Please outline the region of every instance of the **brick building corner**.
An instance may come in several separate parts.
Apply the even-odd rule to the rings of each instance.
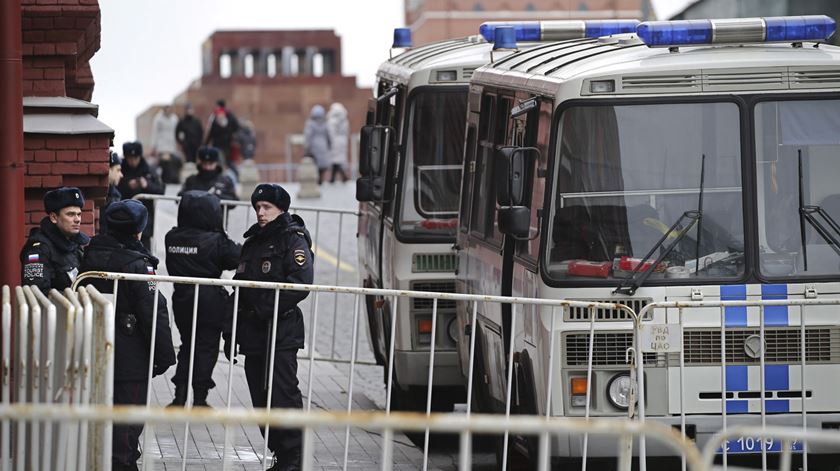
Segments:
[[[94,84],[89,62],[100,46],[101,13],[97,0],[21,0],[23,46],[22,51],[23,81],[25,188],[25,215],[26,233],[37,226],[45,215],[42,202],[43,194],[50,189],[62,186],[77,186],[83,191],[86,200],[82,222],[82,231],[93,235],[99,207],[107,191],[108,155],[114,131],[97,119],[98,107],[89,102],[92,96]]]

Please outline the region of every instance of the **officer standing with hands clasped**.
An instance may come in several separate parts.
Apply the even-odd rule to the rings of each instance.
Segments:
[[[114,355],[114,385],[113,404],[145,405],[149,378],[148,372],[155,304],[156,281],[120,281],[115,307],[116,321]],[[123,200],[110,205],[103,216],[107,221],[107,232],[93,238],[85,253],[80,270],[147,274],[154,275],[159,261],[149,253],[139,240],[148,219],[148,212],[143,204],[135,200]],[[137,470],[136,462],[141,455],[138,446],[143,427],[142,424],[113,424],[112,466],[115,471],[126,470]],[[175,361],[166,300],[160,293],[157,300],[157,320],[155,346],[153,354],[153,376],[163,374]],[[101,293],[113,293],[114,281],[99,279],[82,284],[93,284]]]
[[[39,228],[33,229],[20,254],[22,269],[22,285],[36,285],[46,295],[51,288],[61,291],[71,286],[79,272],[78,268],[82,258],[83,248],[91,239],[80,230],[82,210],[85,203],[81,190],[74,187],[63,187],[46,192],[44,199],[44,205],[47,216],[41,220]]]
[[[223,271],[238,268],[241,246],[229,239],[223,228],[221,204],[218,196],[202,191],[194,190],[183,193],[178,208],[178,226],[170,230],[165,237],[167,270],[170,275],[219,279]],[[230,332],[232,316],[232,305],[229,294],[223,286],[201,286],[198,291],[197,318],[192,385],[193,389],[193,406],[207,406],[207,392],[216,385],[211,376],[218,357],[221,332]],[[192,331],[195,285],[177,283],[172,298],[174,317],[181,339],[176,372],[172,380],[175,386],[175,397],[170,406],[182,406],[186,404],[188,390],[187,385],[190,362],[190,348]]]
[[[302,408],[302,398],[297,379],[297,350],[304,347],[304,326],[302,313],[297,304],[308,295],[308,291],[280,291],[277,310],[275,315],[275,291],[270,289],[242,288],[240,297],[237,341],[241,353],[245,355],[245,372],[254,408],[267,407],[268,381],[272,381],[271,408]],[[275,184],[259,184],[250,199],[258,220],[244,235],[247,239],[243,246],[239,265],[234,279],[302,284],[312,284],[314,275],[311,239],[303,221],[299,216],[288,213],[291,198],[286,190]],[[276,460],[272,470],[300,470],[302,438],[300,430],[270,428],[267,440]],[[273,375],[269,370],[272,332],[276,332]],[[229,356],[231,352],[227,344],[224,355]],[[276,317],[276,326],[271,327]]]

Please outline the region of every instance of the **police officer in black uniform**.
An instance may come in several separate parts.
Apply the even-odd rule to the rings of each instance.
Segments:
[[[117,187],[123,177],[121,166],[122,166],[122,160],[116,152],[111,152],[109,159],[109,173],[108,178],[109,182],[109,186],[104,205],[100,209],[100,214],[104,216],[108,206],[113,203],[121,200],[122,196]],[[103,216],[99,222],[99,233],[103,233],[107,232],[107,224]]]
[[[198,151],[198,173],[187,178],[179,195],[191,190],[201,190],[216,194],[220,199],[234,200],[238,199],[234,182],[230,176],[223,174],[220,162],[220,155],[219,150],[213,147],[201,147]]]
[[[219,279],[224,270],[233,270],[238,266],[241,246],[229,239],[223,229],[221,205],[218,196],[202,191],[194,190],[183,193],[178,210],[178,226],[169,231],[165,237],[167,270],[170,275]],[[222,286],[201,286],[199,290],[193,374],[193,405],[206,406],[207,391],[215,386],[212,374],[217,359],[222,331],[229,332],[232,315],[232,306],[228,292]],[[175,284],[172,300],[175,321],[181,340],[176,371],[172,381],[175,386],[175,397],[170,406],[183,406],[186,401],[195,288],[188,284]]]
[[[32,230],[20,253],[23,285],[34,285],[41,289],[45,294],[52,288],[62,291],[71,286],[77,275],[83,252],[82,247],[89,243],[90,238],[80,230],[82,210],[85,203],[81,190],[74,187],[63,187],[46,192],[44,199],[44,205],[47,216],[41,220],[40,227]]]
[[[297,304],[309,294],[305,291],[280,291],[277,318],[273,377],[268,371],[275,297],[275,291],[268,289],[241,289],[237,340],[241,353],[245,355],[245,371],[253,405],[258,408],[267,406],[268,377],[273,378],[271,408],[302,408],[302,399],[297,378],[297,350],[304,347],[304,326],[302,313]],[[291,197],[281,186],[274,184],[260,184],[254,190],[251,201],[257,216],[257,223],[248,229],[235,279],[304,284],[312,284],[314,275],[310,236],[301,217],[288,213]],[[299,430],[270,428],[267,446],[273,451],[276,461],[273,470],[300,470],[300,460],[302,436]],[[226,356],[230,351],[225,347]]]
[[[165,188],[156,171],[150,167],[143,156],[143,148],[139,141],[123,143],[123,161],[121,167],[123,177],[117,187],[123,199],[130,199],[140,193],[153,194],[164,194]],[[148,210],[149,220],[144,230],[141,241],[146,248],[150,248],[150,241],[153,234],[154,212],[154,205],[152,200],[142,201]]]
[[[145,405],[147,391],[149,355],[151,344],[156,283],[144,281],[120,281],[115,308],[116,312],[114,382],[114,404]],[[145,205],[135,200],[124,200],[110,205],[104,215],[107,222],[108,232],[94,237],[86,251],[80,270],[128,273],[155,274],[158,262],[138,240],[149,218]],[[112,466],[114,470],[137,470],[136,460],[141,456],[138,446],[143,424],[113,425]],[[163,374],[175,361],[165,297],[159,293],[157,307],[157,321],[155,347],[153,358],[153,376]],[[101,293],[113,293],[114,281],[102,280],[92,280],[84,284],[93,284]]]

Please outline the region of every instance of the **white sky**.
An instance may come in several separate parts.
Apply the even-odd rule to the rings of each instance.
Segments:
[[[134,118],[152,104],[168,103],[201,74],[201,44],[215,30],[254,29],[334,29],[341,38],[343,53],[342,61],[343,75],[356,75],[359,86],[373,85],[376,68],[387,56],[394,28],[403,25],[403,0],[100,0],[102,19],[101,47],[90,62],[96,84],[92,101],[100,106],[99,119],[116,130],[115,147],[119,151],[122,143],[135,138]],[[660,18],[676,13],[690,0],[651,0]]]

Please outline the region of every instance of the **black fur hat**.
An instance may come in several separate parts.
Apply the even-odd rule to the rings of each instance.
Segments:
[[[251,196],[251,202],[253,207],[255,208],[258,201],[266,201],[276,206],[285,212],[288,211],[290,204],[290,195],[284,188],[277,184],[264,183],[257,186]]]
[[[120,166],[122,162],[121,158],[119,156],[116,152],[110,152],[109,161],[109,167]]]
[[[72,206],[84,207],[85,202],[81,190],[75,187],[62,187],[47,192],[44,196],[44,205],[46,213],[58,212],[65,207]]]
[[[217,148],[208,146],[203,146],[198,149],[197,154],[198,160],[203,161],[219,162],[220,160],[219,150]]]
[[[132,142],[127,142],[123,144],[123,154],[126,158],[129,157],[138,156],[142,157],[143,151],[142,143],[138,141]]]
[[[105,213],[105,217],[107,224],[107,228],[109,232],[125,234],[137,234],[142,232],[146,226],[148,218],[148,212],[145,206],[140,202],[136,200],[129,199],[113,203],[109,205]]]

